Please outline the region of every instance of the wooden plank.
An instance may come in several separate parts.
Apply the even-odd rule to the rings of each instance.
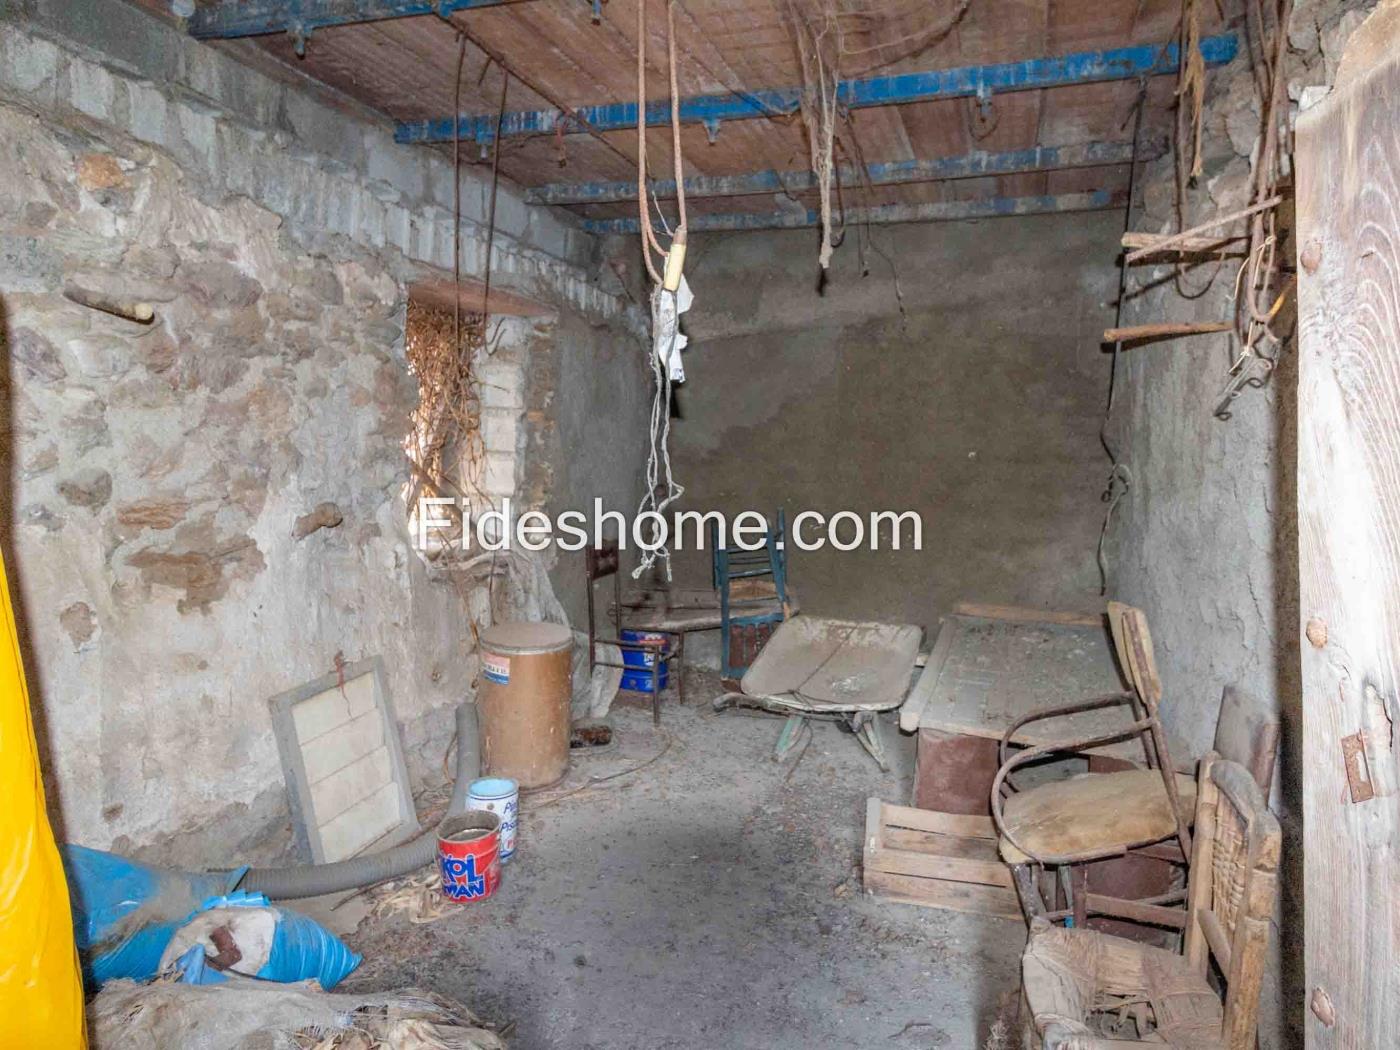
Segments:
[[[1304,1014],[1306,1046],[1317,1049],[1400,1046],[1400,809],[1392,723],[1400,697],[1400,418],[1400,126],[1400,4],[1381,4],[1350,39],[1331,93],[1298,118],[1296,154],[1299,306],[1298,495],[1303,726],[1306,987],[1311,1008]],[[1361,732],[1376,794],[1366,801],[1350,801],[1341,740]]]
[[[1171,907],[1089,892],[1085,895],[1087,911],[1094,915],[1107,915],[1142,923],[1177,929],[1184,928],[1186,921],[1186,913],[1183,907]]]
[[[1223,321],[1221,322],[1164,322],[1106,329],[1103,334],[1102,342],[1108,344],[1120,342],[1124,343],[1225,332],[1233,329],[1233,322]]]
[[[953,836],[996,840],[998,834],[990,817],[946,813],[882,803],[882,820],[885,825],[901,827]]]
[[[1176,239],[1173,245],[1162,250],[1166,252],[1226,254],[1232,242],[1243,239],[1244,234],[1234,233],[1223,233],[1215,236],[1201,236]],[[1157,245],[1165,239],[1164,235],[1139,232],[1127,232],[1122,235],[1121,244],[1123,248],[1157,250]]]
[[[1232,959],[1232,947],[1216,912],[1209,908],[1201,908],[1195,916],[1204,937],[1223,974],[1230,974]]]
[[[867,798],[865,829],[866,833],[865,844],[865,852],[867,857],[872,850],[881,848],[883,844],[882,836],[883,832],[883,802],[877,797]]]
[[[958,615],[1025,623],[1045,623],[1069,626],[1083,626],[1098,627],[1104,624],[1103,614],[1067,611],[1046,610],[1008,605],[960,602],[954,607],[953,614]]]
[[[1233,685],[1226,685],[1223,690],[1220,713],[1212,750],[1227,760],[1237,762],[1248,770],[1267,800],[1272,784],[1280,730],[1279,714],[1252,694]]]
[[[956,632],[946,621],[940,627],[935,644],[915,685],[900,710],[900,728],[903,732],[912,733],[918,729],[923,712],[933,692],[948,656]]]
[[[1022,918],[1018,900],[1014,891],[999,887],[941,881],[877,871],[866,871],[865,882],[867,893],[900,902],[1006,919],[1020,922]]]
[[[921,676],[901,717],[901,728],[911,725],[917,715],[917,728],[998,741],[1013,722],[1030,713],[1124,690],[1103,617],[1035,610],[1019,615],[1015,607],[962,604],[958,608],[1005,614],[1003,618],[952,613],[945,619],[938,636],[936,677],[934,660]],[[1016,733],[1015,743],[1030,746],[1094,737],[1114,727],[1130,725],[1134,717],[1127,705],[1030,723]],[[1146,759],[1140,740],[1134,739],[1097,750],[1138,764]],[[1050,616],[1078,622],[1056,623],[1024,616]]]
[[[1008,867],[998,860],[973,860],[952,856],[940,856],[919,852],[885,848],[868,851],[866,860],[867,870],[893,874],[914,876],[926,879],[1011,888],[1012,882]]]
[[[995,861],[1000,862],[997,844],[993,839],[980,837],[974,838],[940,834],[886,825],[881,830],[882,844],[890,849],[929,853],[941,856],[960,857],[970,860]]]

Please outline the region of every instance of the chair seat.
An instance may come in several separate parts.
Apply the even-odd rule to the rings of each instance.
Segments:
[[[1039,1037],[1052,1030],[1044,1046],[1076,1045],[1075,1038],[1100,1034],[1093,1024],[1095,1016],[1113,1015],[1125,1003],[1128,1018],[1140,1015],[1149,1023],[1144,1042],[1187,1050],[1224,1050],[1222,1003],[1201,972],[1191,968],[1182,956],[1154,947],[1106,935],[1092,929],[1065,929],[1040,920],[1033,924],[1022,962],[1023,988],[1030,1016]]]
[[[1053,863],[1087,860],[1119,854],[1132,847],[1160,841],[1175,835],[1176,824],[1160,772],[1156,770],[1127,770],[1119,772],[1081,775],[1031,788],[1011,795],[1003,805],[1003,822],[1006,830],[1024,849],[1001,837],[1000,854],[1008,864],[1024,864],[1038,860]],[[1180,803],[1189,823],[1195,805],[1196,785],[1193,777],[1175,774]]]

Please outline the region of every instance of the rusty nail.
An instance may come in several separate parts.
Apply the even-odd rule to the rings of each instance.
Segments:
[[[1322,619],[1314,617],[1307,622],[1305,629],[1305,634],[1309,642],[1316,648],[1321,648],[1326,645],[1328,638],[1327,626]]]
[[[1321,986],[1316,986],[1313,991],[1310,1003],[1310,1008],[1312,1012],[1327,1029],[1333,1027],[1336,1019],[1334,1006],[1329,995]]]
[[[1304,247],[1300,256],[1300,262],[1307,273],[1311,274],[1316,271],[1321,262],[1322,256],[1322,247],[1320,242],[1315,239],[1309,241]]]

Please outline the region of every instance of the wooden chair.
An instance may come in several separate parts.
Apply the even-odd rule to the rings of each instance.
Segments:
[[[1184,955],[1083,928],[1061,929],[1042,917],[1033,922],[1022,964],[1022,1012],[1025,1047],[1046,1050],[1101,1050],[1145,1044],[1195,1050],[1254,1050],[1260,991],[1281,846],[1280,828],[1248,769],[1212,754],[1202,762],[1195,819],[1196,833],[1189,888]],[[1223,1002],[1212,981],[1212,957],[1224,984]]]
[[[614,581],[611,611],[620,636],[624,628],[622,611],[619,550],[615,542],[585,549],[590,672],[595,666],[619,668],[627,672],[635,672],[639,668],[629,664],[612,662],[597,658],[598,645],[612,645],[624,652],[639,652],[651,657],[649,668],[654,725],[660,723],[660,675],[663,668],[675,672],[678,702],[684,705],[684,633],[648,628],[645,632],[664,636],[662,641],[626,641],[619,638],[599,637],[596,619],[595,588],[597,579],[612,576]]]
[[[721,639],[721,679],[737,683],[752,664],[768,640],[793,611],[787,588],[787,546],[785,509],[779,508],[773,524],[767,526],[762,545],[753,551],[736,546],[720,546],[717,522],[710,522],[713,584],[720,597]]]
[[[1107,612],[1120,664],[1133,687],[1131,691],[1035,713],[1011,725],[1002,741],[1002,764],[992,784],[991,807],[1002,856],[1010,867],[1027,920],[1072,918],[1081,928],[1090,911],[1134,921],[1181,927],[1184,890],[1173,890],[1141,901],[1088,892],[1086,863],[1171,840],[1180,862],[1191,855],[1190,822],[1195,800],[1195,779],[1175,772],[1158,712],[1162,693],[1145,616],[1137,609],[1111,601]],[[1008,777],[1019,767],[1053,756],[1087,751],[1136,737],[1142,741],[1148,768],[1076,776],[1017,792]],[[1129,726],[1092,738],[1027,748],[1007,758],[1008,747],[1017,730],[1030,721],[1127,704],[1136,716]],[[1070,907],[1054,911],[1043,899],[1037,875],[1056,867]]]
[[[1174,778],[1184,830],[1172,816],[1164,772],[1174,766],[1157,716],[1162,692],[1145,617],[1140,610],[1116,602],[1108,604],[1109,620],[1120,664],[1134,691],[1029,715],[1012,725],[1002,739],[1001,752],[1004,773],[1048,754],[1081,751],[1095,742],[1072,742],[1007,758],[1010,742],[1021,726],[1038,719],[1126,702],[1148,715],[1122,731],[1122,736],[1141,735],[1150,769],[1089,774],[1010,796],[1000,785],[1011,783],[1004,775],[993,793],[994,818],[1001,799],[1003,820],[1011,813],[1012,838],[1002,835],[1002,857],[1011,865],[1027,922],[1040,915],[1055,920],[1073,918],[1078,926],[1090,915],[1104,915],[1178,930],[1185,924],[1184,889],[1173,890],[1170,865],[1186,865],[1196,781],[1180,772]],[[1223,690],[1212,751],[1245,767],[1268,800],[1279,737],[1278,714],[1244,691],[1229,684]],[[1164,862],[1164,872],[1150,896],[1132,898],[1097,891],[1089,885],[1088,862],[1129,852]],[[1069,907],[1054,909],[1046,901],[1054,892],[1041,893],[1046,867],[1056,867]]]

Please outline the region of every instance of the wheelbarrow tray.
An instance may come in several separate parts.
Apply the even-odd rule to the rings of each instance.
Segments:
[[[805,615],[787,619],[775,631],[739,683],[743,695],[772,708],[788,712],[829,713],[889,710],[900,706],[909,687],[922,636],[922,629],[916,625],[847,621]]]

